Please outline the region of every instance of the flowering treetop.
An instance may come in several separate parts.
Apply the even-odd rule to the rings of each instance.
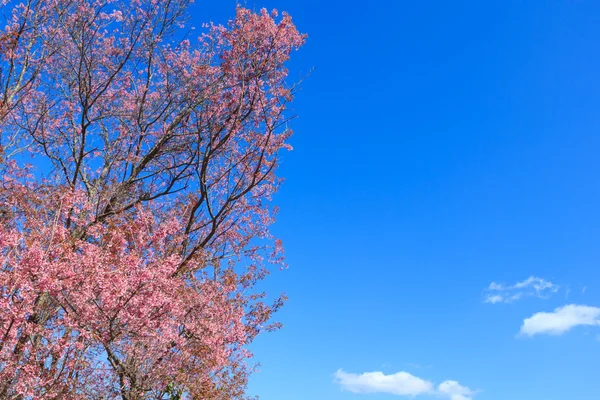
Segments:
[[[304,42],[288,15],[237,9],[235,18],[225,26],[207,24],[200,38],[190,38],[185,29],[186,0],[30,0],[16,4],[5,2],[6,26],[0,33],[0,301],[0,398],[83,399],[242,398],[247,375],[245,346],[264,328],[283,299],[267,306],[251,287],[266,274],[265,262],[281,262],[281,244],[267,230],[274,217],[269,201],[281,181],[275,175],[280,150],[288,148],[286,105],[292,98],[293,86],[286,85],[286,60]],[[35,171],[23,164],[23,150],[36,157],[43,169]]]

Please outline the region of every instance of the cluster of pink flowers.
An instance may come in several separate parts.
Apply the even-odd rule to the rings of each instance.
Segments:
[[[285,61],[304,41],[287,15],[238,8],[236,16],[227,26],[210,25],[198,40],[176,39],[189,1],[117,0],[31,0],[11,6],[13,11],[0,34],[0,336],[0,398],[31,399],[83,399],[242,398],[250,371],[248,345],[259,332],[279,326],[268,321],[285,299],[278,298],[270,305],[251,288],[268,273],[265,264],[283,262],[281,243],[268,233],[274,211],[269,203],[280,182],[275,174],[280,149],[288,149],[285,109],[293,94],[286,81]],[[37,170],[24,165],[24,148],[40,162]]]

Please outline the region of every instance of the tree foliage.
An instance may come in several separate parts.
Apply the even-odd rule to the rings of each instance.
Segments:
[[[267,264],[283,262],[281,243],[268,233],[274,213],[269,200],[281,182],[275,174],[280,150],[289,148],[286,109],[295,88],[286,84],[286,60],[304,42],[288,15],[237,8],[235,17],[225,26],[206,24],[198,38],[192,38],[185,22],[189,0],[30,0],[16,4],[2,1],[6,27],[0,36],[0,399],[160,399],[167,398],[228,399],[243,398],[249,372],[247,345],[263,330],[278,327],[269,321],[284,299],[267,304],[264,295],[252,287],[267,274]],[[35,158],[38,170],[25,164],[27,153]]]

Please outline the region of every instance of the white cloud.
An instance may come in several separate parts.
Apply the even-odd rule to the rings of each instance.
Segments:
[[[433,382],[417,377],[407,372],[403,371],[387,375],[379,371],[362,373],[362,374],[347,373],[340,369],[335,374],[335,382],[340,385],[343,389],[355,393],[384,393],[402,396],[433,395],[440,395],[445,397],[450,400],[471,400],[473,395],[473,391],[466,387],[460,385],[458,382],[449,380],[442,383],[436,388]]]
[[[582,305],[572,304],[557,308],[552,312],[539,312],[524,320],[521,328],[520,333],[527,336],[533,336],[537,334],[541,334],[560,335],[577,326],[600,326],[600,308]]]
[[[399,395],[411,396],[430,393],[433,391],[433,384],[430,382],[417,377],[405,372],[400,372],[386,376],[383,372],[369,372],[361,374],[346,373],[340,369],[335,374],[336,382],[342,386],[346,390],[356,393],[387,393]]]
[[[445,395],[449,396],[450,400],[470,400],[474,393],[468,388],[461,385],[455,381],[448,380],[442,383],[438,387],[438,392]]]
[[[501,295],[491,295],[491,294],[487,296],[485,302],[488,303],[495,304],[501,302],[502,302],[505,300],[503,296]]]
[[[485,302],[493,304],[500,303],[511,303],[523,297],[532,296],[540,298],[546,298],[559,290],[559,286],[541,278],[535,277],[532,276],[525,280],[512,285],[505,285],[500,283],[492,282],[486,290]]]

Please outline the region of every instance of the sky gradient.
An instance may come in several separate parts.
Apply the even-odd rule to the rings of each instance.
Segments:
[[[293,104],[294,151],[284,154],[280,175],[287,179],[274,201],[281,209],[273,232],[285,242],[289,270],[273,273],[262,287],[271,292],[286,292],[290,299],[277,318],[285,324],[281,331],[260,337],[253,346],[262,371],[252,378],[250,389],[263,400],[477,399],[482,400],[592,400],[600,398],[600,188],[600,2],[579,0],[547,1],[378,1],[366,2],[273,0],[247,2],[247,7],[286,10],[309,39],[290,64],[292,81],[301,79],[314,67]],[[195,3],[192,23],[224,22],[234,14],[235,0]]]

